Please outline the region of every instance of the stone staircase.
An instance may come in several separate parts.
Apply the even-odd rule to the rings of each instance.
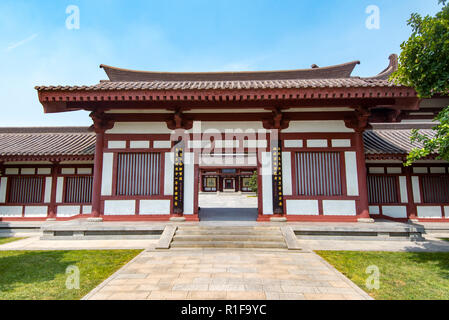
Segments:
[[[283,248],[287,249],[287,245],[281,231],[280,227],[225,226],[179,226],[174,234],[173,239],[170,245],[171,248],[263,248],[278,249]]]

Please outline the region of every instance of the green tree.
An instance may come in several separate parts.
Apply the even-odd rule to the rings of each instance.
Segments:
[[[420,98],[429,98],[438,94],[448,95],[449,91],[449,5],[446,0],[438,0],[443,8],[434,16],[428,16],[423,17],[417,13],[413,13],[407,23],[412,29],[412,33],[409,39],[401,44],[401,51],[398,71],[392,75],[392,80],[398,83],[415,88]],[[409,153],[405,165],[408,166],[417,160],[432,154],[437,154],[438,159],[449,160],[449,107],[445,107],[435,119],[437,123],[433,129],[434,133],[431,137],[421,133],[417,130],[412,131],[411,142],[421,142],[423,148],[415,148]]]
[[[257,171],[254,171],[254,172],[249,181],[249,186],[252,192],[256,192],[257,194],[258,188],[258,176]]]

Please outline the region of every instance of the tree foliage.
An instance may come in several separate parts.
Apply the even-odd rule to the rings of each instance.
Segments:
[[[401,44],[401,51],[398,71],[393,74],[392,80],[396,82],[407,86],[414,87],[420,98],[429,98],[437,94],[447,95],[449,92],[449,5],[446,0],[438,0],[442,5],[442,9],[434,16],[428,16],[423,17],[417,13],[413,13],[408,21],[408,25],[412,28],[412,33],[409,39]],[[432,154],[437,153],[439,159],[449,160],[449,107],[446,107],[434,120],[438,122],[434,128],[435,133],[432,137],[422,134],[417,130],[413,130],[411,141],[422,143],[423,148],[414,148],[407,157],[406,165],[410,165],[417,160]]]
[[[258,188],[258,176],[257,171],[254,171],[254,172],[249,181],[249,186],[252,192],[256,192],[257,194]]]

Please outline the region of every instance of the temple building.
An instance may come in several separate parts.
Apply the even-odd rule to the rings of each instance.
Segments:
[[[92,127],[0,128],[0,220],[31,220],[88,218],[95,221],[130,220],[178,220],[197,221],[201,219],[198,202],[199,192],[250,192],[250,177],[257,172],[258,221],[353,221],[368,222],[380,218],[402,221],[449,221],[449,165],[432,155],[410,167],[404,167],[403,162],[411,149],[420,145],[410,143],[411,129],[418,128],[431,135],[432,120],[449,102],[445,96],[421,101],[413,88],[393,84],[387,79],[397,69],[397,55],[391,55],[388,67],[377,75],[364,78],[351,75],[358,61],[327,67],[313,65],[311,69],[278,71],[182,73],[134,71],[101,65],[109,79],[90,86],[37,86],[38,97],[46,113],[68,112],[78,110],[89,110],[93,123]]]

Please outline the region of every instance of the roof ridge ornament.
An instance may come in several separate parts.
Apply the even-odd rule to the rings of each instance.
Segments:
[[[398,64],[399,66],[398,59],[398,55],[396,54],[391,54],[389,57],[389,65],[382,71],[377,75],[372,77],[364,78],[365,79],[387,80],[388,80],[391,75],[392,74],[396,71],[398,70]]]
[[[350,78],[353,71],[356,65],[360,64],[360,61],[353,61],[342,64],[324,67],[319,67],[315,64],[309,69],[280,70],[268,71],[249,71],[231,72],[227,71],[223,72],[159,72],[124,69],[101,64],[100,68],[104,69],[111,82],[145,82],[160,81],[164,82],[205,81],[262,81],[320,79],[335,79]]]

